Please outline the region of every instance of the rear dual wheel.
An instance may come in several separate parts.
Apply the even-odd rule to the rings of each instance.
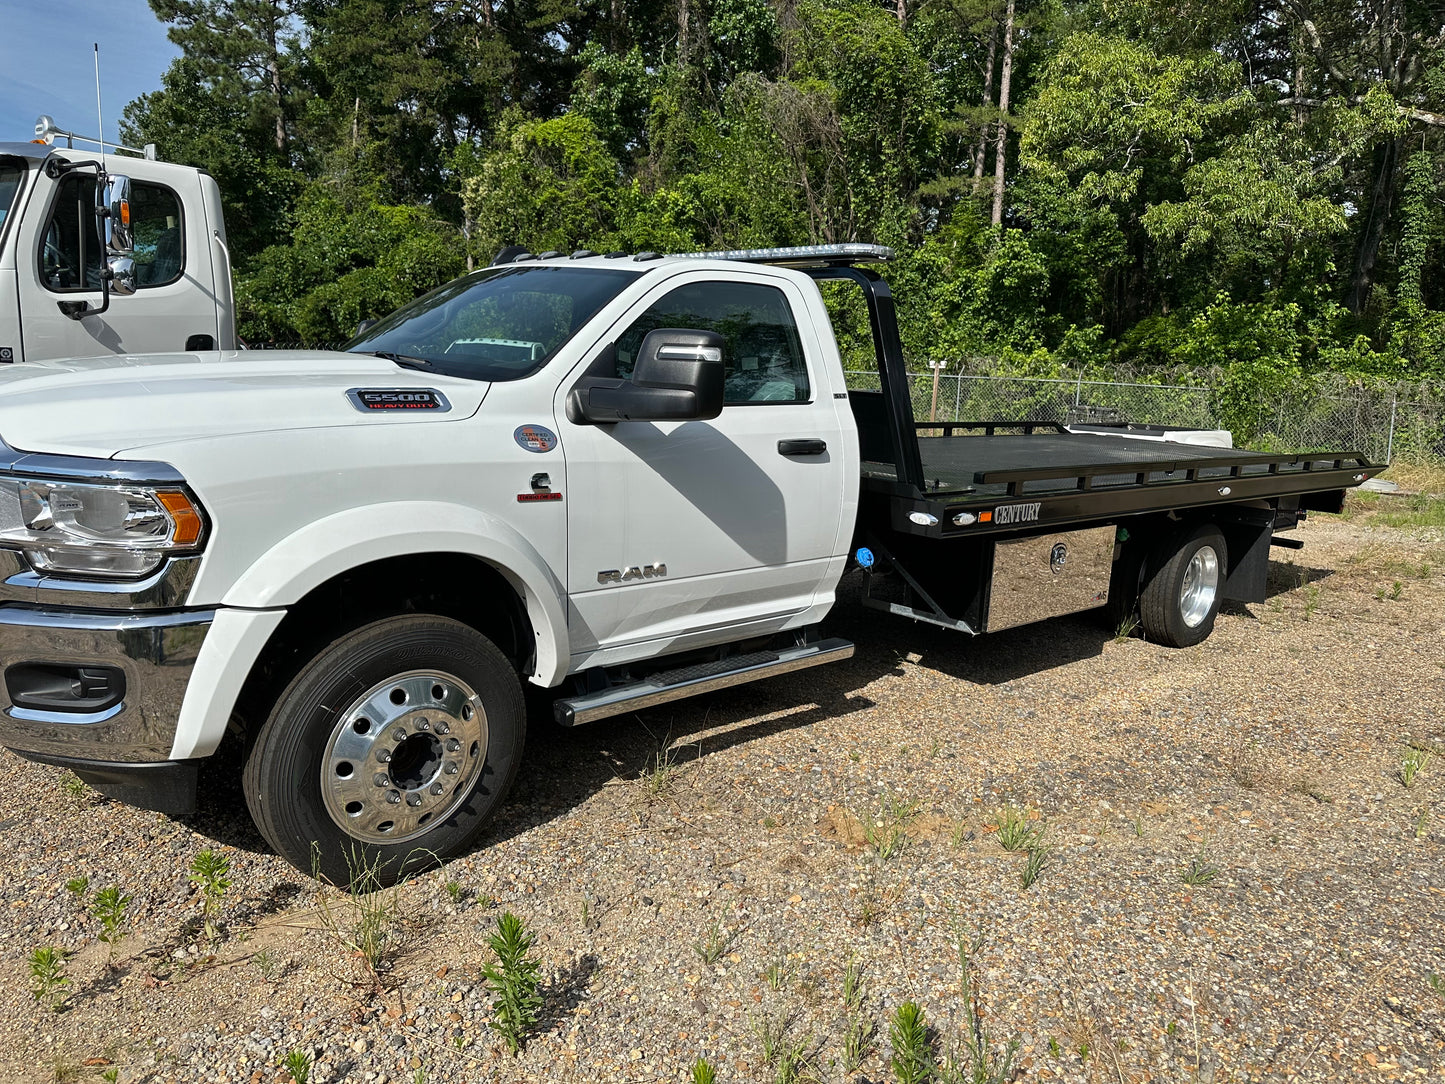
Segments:
[[[384,619],[342,636],[309,661],[280,696],[251,744],[242,780],[248,807],[262,836],[289,862],[336,884],[349,884],[363,876],[383,885],[467,851],[501,803],[515,776],[524,744],[525,718],[520,683],[510,663],[492,643],[469,626],[440,616],[408,615]]]
[[[1212,632],[1221,600],[1227,568],[1227,546],[1223,535],[1216,526],[1206,524],[1198,527],[1178,541],[1167,558],[1148,567],[1139,602],[1140,619],[1146,635],[1151,640],[1173,647],[1186,647],[1202,642]]]

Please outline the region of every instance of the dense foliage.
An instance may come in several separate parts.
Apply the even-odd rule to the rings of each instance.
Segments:
[[[243,336],[270,339],[331,340],[516,242],[533,250],[679,250],[853,240],[887,242],[904,255],[892,273],[912,360],[999,354],[1023,369],[1126,361],[1140,366],[1221,365],[1252,389],[1325,368],[1391,377],[1445,375],[1445,15],[1427,0],[1280,0],[1270,4],[1097,0],[149,0],[183,52],[159,89],[127,109],[128,137],[157,142],[167,157],[209,168],[221,184],[236,262]]]

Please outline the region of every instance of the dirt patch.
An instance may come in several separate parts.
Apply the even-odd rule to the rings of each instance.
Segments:
[[[260,845],[224,765],[211,771],[200,815],[175,820],[103,802],[56,771],[0,754],[9,786],[0,822],[0,1080],[97,1080],[271,1083],[293,1050],[311,1059],[311,1081],[681,1080],[703,1055],[722,1081],[776,1081],[788,1049],[820,1080],[889,1080],[888,1019],[904,1000],[921,1004],[942,1058],[979,1009],[995,1050],[1017,1036],[1019,1079],[1069,1081],[1427,1079],[1445,1072],[1445,545],[1431,507],[1379,497],[1304,525],[1304,551],[1277,550],[1266,602],[1230,608],[1204,645],[1174,652],[1079,616],[973,639],[864,612],[846,590],[829,630],[859,643],[848,662],[568,732],[536,719],[515,793],[479,850],[374,902],[327,898],[334,919],[323,921],[314,887]],[[541,965],[542,1018],[517,1059],[499,1043],[481,970],[503,910],[524,919]],[[189,865],[208,847],[232,862],[215,942],[206,938]],[[1000,847],[994,811],[1004,804],[1036,814],[1046,848],[1028,888],[1029,855]],[[35,1003],[28,954],[47,945],[68,951],[59,1014]],[[109,885],[130,897],[112,958],[90,904]],[[1436,753],[1405,786],[1402,769],[1409,748]],[[659,775],[657,735],[670,734],[676,769]],[[858,1022],[868,1023],[855,1073],[844,1071]],[[963,996],[960,947],[970,964],[971,999]]]

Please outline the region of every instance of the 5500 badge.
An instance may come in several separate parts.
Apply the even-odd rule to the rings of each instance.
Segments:
[[[400,388],[378,389],[349,389],[347,394],[354,406],[364,412],[430,410],[445,412],[450,410],[449,402],[440,390],[425,388]]]

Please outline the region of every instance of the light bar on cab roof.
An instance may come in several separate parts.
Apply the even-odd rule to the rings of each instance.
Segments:
[[[891,248],[876,244],[847,243],[835,244],[705,252],[674,253],[669,255],[679,257],[777,264],[813,265],[818,266],[872,262],[883,262],[893,259],[895,254]]]

